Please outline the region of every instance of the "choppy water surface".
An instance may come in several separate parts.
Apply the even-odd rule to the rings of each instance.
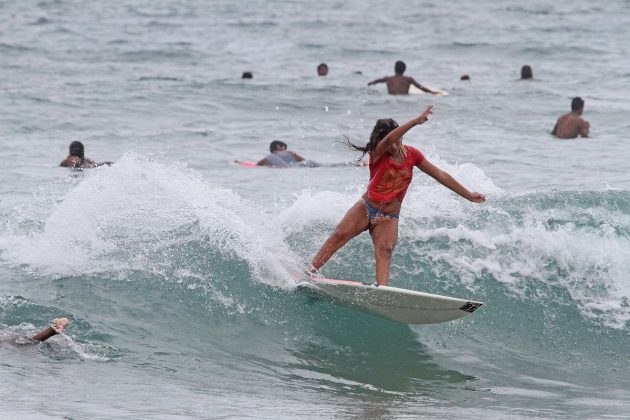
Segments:
[[[37,332],[54,316],[68,316],[73,321],[66,334],[36,346],[1,346],[0,414],[6,417],[89,417],[418,418],[488,417],[493,418],[622,418],[629,412],[630,306],[630,174],[627,157],[630,74],[627,65],[628,2],[463,2],[391,2],[378,5],[357,1],[291,2],[122,1],[110,3],[60,0],[0,2],[0,341]],[[404,138],[470,188],[486,193],[488,201],[480,206],[464,201],[418,172],[405,201],[391,279],[392,285],[485,301],[487,305],[468,318],[446,324],[408,327],[301,294],[293,288],[296,276],[367,183],[367,169],[351,165],[357,156],[340,143],[345,135],[358,144],[366,142],[376,118],[392,117],[404,123],[431,102],[436,107],[431,122],[408,133]],[[325,266],[324,273],[338,278],[369,279],[373,276],[372,243],[366,234],[352,241]],[[234,159],[257,161],[274,138],[325,166],[312,169],[249,169],[233,163]],[[392,73],[395,60],[405,60],[408,74],[451,95],[394,97],[366,82]],[[548,135],[558,115],[569,111],[573,95],[586,99],[585,118],[591,122],[591,140],[559,141]],[[77,173],[58,167],[71,140],[82,140],[91,159],[116,161],[115,165]],[[534,81],[517,81],[522,64],[534,67]],[[321,61],[329,64],[329,76],[317,78],[315,69]],[[241,72],[253,71],[254,79],[241,80]]]

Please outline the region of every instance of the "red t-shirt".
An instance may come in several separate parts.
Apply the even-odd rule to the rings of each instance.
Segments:
[[[413,176],[413,167],[424,160],[423,154],[416,148],[409,146],[405,146],[407,151],[407,155],[405,159],[401,164],[397,164],[391,161],[388,154],[384,153],[376,162],[373,162],[371,156],[369,164],[370,174],[370,181],[368,185],[367,196],[370,200],[387,203],[392,201],[397,198],[402,202]]]

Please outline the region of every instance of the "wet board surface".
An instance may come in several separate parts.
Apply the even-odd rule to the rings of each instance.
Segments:
[[[427,293],[388,286],[375,286],[357,281],[330,279],[318,276],[314,276],[298,285],[299,288],[314,294],[328,298],[338,303],[344,304],[359,310],[407,324],[428,324],[445,322],[453,320],[469,315],[484,304],[481,302]]]
[[[410,85],[409,89],[408,94],[413,95],[411,94],[430,95],[434,95],[427,92],[425,92],[413,85]],[[449,95],[449,93],[443,90],[429,86],[423,84],[423,86],[430,90],[438,93],[433,96],[444,96]]]

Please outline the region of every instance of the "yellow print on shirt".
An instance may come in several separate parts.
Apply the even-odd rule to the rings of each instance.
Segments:
[[[377,193],[384,194],[398,193],[406,188],[409,184],[411,177],[411,168],[406,168],[400,169],[389,168],[384,173],[376,189]]]

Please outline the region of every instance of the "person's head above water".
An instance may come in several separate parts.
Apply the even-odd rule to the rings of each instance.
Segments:
[[[393,130],[398,127],[398,123],[393,119],[389,118],[378,119],[375,125],[370,136],[370,139],[366,147],[369,151],[374,151],[379,143]]]
[[[275,140],[270,143],[269,149],[271,153],[273,153],[277,151],[283,151],[287,149],[287,144],[281,141]]]
[[[369,142],[364,146],[359,146],[352,143],[346,138],[347,145],[352,149],[363,153],[361,157],[357,160],[361,160],[367,154],[375,151],[378,144],[391,132],[398,127],[398,123],[394,120],[389,118],[378,119],[375,125],[370,136]]]
[[[77,141],[74,141],[70,144],[69,149],[69,155],[71,156],[75,156],[80,158],[83,159],[85,158],[84,153],[84,146],[81,142]]]
[[[584,105],[584,101],[582,98],[578,97],[574,97],[572,100],[571,105],[571,110],[574,111],[579,111],[583,110]]]
[[[318,76],[326,76],[328,73],[328,68],[327,64],[323,63],[321,63],[317,66],[317,70]]]
[[[397,61],[395,64],[395,74],[397,75],[401,75],[405,72],[406,68],[406,64],[405,63],[401,61]]]
[[[521,79],[532,79],[533,77],[533,72],[531,66],[527,65],[523,65],[521,69]]]

